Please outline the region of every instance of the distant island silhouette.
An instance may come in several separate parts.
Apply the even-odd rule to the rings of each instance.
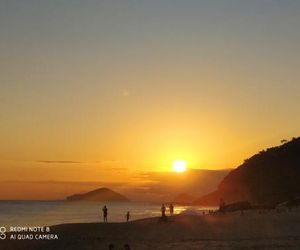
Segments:
[[[129,199],[123,195],[112,190],[107,188],[100,188],[86,193],[80,194],[75,194],[67,197],[66,200],[69,201],[91,201],[108,202],[112,201],[123,202],[129,202]]]
[[[240,201],[248,201],[254,204],[260,204],[273,206],[279,203],[295,199],[300,196],[300,137],[294,138],[290,141],[282,140],[283,145],[266,149],[245,160],[243,164],[230,172],[220,183],[217,190],[202,197],[196,200],[193,204],[202,205],[218,205],[220,200],[223,199],[228,203]]]

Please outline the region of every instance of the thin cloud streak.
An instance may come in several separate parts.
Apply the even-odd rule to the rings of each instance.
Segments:
[[[84,162],[77,161],[63,160],[38,160],[35,162],[42,163],[51,164],[55,163],[64,164],[79,164]]]

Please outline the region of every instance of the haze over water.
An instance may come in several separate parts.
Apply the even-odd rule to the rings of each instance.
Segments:
[[[0,201],[0,218],[1,226],[48,226],[66,223],[103,222],[102,211],[102,207],[106,204],[109,210],[108,213],[108,222],[125,222],[125,213],[130,210],[131,214],[131,219],[135,220],[144,218],[160,216],[160,204],[134,203],[135,202],[124,203],[111,203],[89,202],[77,202],[55,201]],[[185,211],[189,211],[190,207],[186,206],[175,206],[175,215]],[[209,209],[204,207],[193,207],[191,211],[192,212],[200,211]]]

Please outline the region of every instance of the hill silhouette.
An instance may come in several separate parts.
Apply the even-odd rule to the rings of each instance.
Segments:
[[[208,170],[206,169],[188,169],[183,173],[167,172],[145,172],[140,178],[145,182],[134,187],[125,185],[124,186],[125,188],[121,190],[125,195],[135,201],[159,202],[163,203],[167,201],[170,202],[174,202],[174,199],[180,194],[187,194],[192,196],[190,200],[186,198],[184,203],[192,203],[196,198],[206,194],[215,190],[222,179],[229,173],[231,169]]]
[[[107,188],[100,188],[86,193],[80,194],[75,194],[67,197],[66,199],[69,201],[100,201],[107,202],[112,201],[125,202],[129,201],[126,197],[114,191]]]
[[[245,160],[243,164],[230,172],[220,183],[217,190],[196,200],[194,203],[204,205],[218,205],[221,198],[227,203],[246,200],[254,204],[273,205],[288,200],[292,199],[300,195],[300,138],[293,138],[292,140],[282,145],[264,150],[255,155],[250,158]]]

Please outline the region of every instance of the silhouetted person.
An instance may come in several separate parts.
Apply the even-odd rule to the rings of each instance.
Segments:
[[[162,217],[166,217],[165,211],[166,213],[166,208],[164,204],[163,203],[161,209]]]
[[[170,215],[173,216],[174,212],[174,208],[173,204],[170,204],[169,207]]]
[[[115,248],[113,244],[109,244],[109,250],[114,250]]]
[[[130,246],[128,245],[130,244],[125,244],[124,246],[124,250],[131,250]]]
[[[222,198],[220,199],[219,210],[224,213],[225,212],[224,207],[225,207],[225,203],[223,199]]]
[[[126,214],[126,218],[127,222],[129,221],[130,217],[130,213],[129,210]]]
[[[103,212],[103,218],[104,222],[107,222],[108,210],[106,206],[107,205],[105,205],[102,210]]]

